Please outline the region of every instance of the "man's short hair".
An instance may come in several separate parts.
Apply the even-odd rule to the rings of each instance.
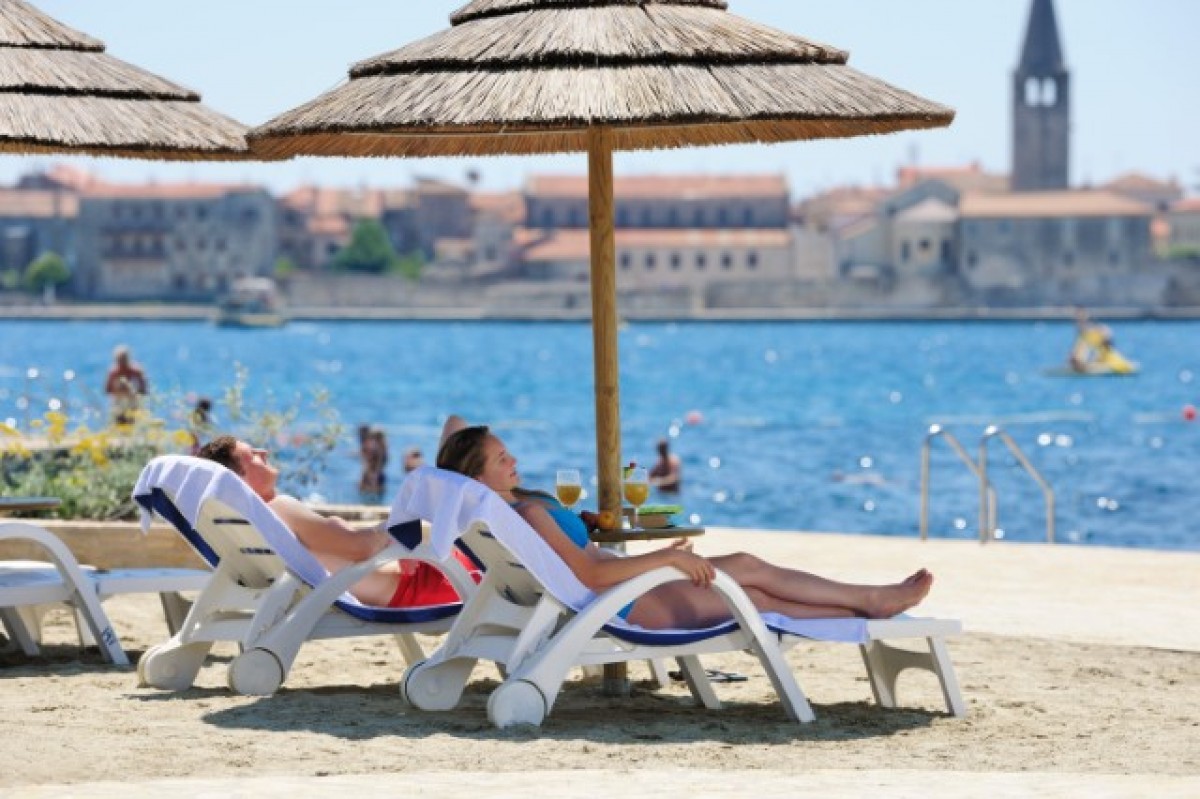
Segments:
[[[228,435],[221,435],[206,444],[197,452],[197,456],[219,463],[237,474],[242,475],[241,467],[235,456],[235,452],[238,442],[235,437]]]

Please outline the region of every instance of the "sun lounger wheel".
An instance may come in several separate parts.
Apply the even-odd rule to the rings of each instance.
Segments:
[[[209,644],[178,645],[172,641],[149,648],[137,662],[137,673],[140,687],[152,687],[164,690],[181,691],[191,688],[209,649]]]
[[[237,656],[230,664],[227,674],[227,683],[229,688],[236,693],[249,696],[271,696],[279,689],[285,677],[283,667],[275,654],[265,649],[253,648]]]
[[[513,682],[506,682],[493,691],[487,703],[488,716],[494,725],[500,728],[521,724],[540,726],[548,711],[546,699],[539,688],[532,683],[521,680]]]
[[[431,664],[426,660],[422,660],[408,668],[405,672],[400,687],[401,696],[410,706],[427,711],[447,711],[456,707],[461,697],[466,680],[473,668],[473,661],[454,661]]]

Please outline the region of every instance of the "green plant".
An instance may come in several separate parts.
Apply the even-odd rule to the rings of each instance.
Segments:
[[[394,268],[398,258],[393,246],[382,223],[374,219],[363,219],[358,222],[353,230],[350,242],[335,255],[331,264],[335,270],[378,274],[383,274]]]
[[[49,251],[43,253],[28,265],[24,273],[23,282],[30,291],[41,291],[48,288],[53,289],[69,280],[71,273],[64,259],[56,253]]]
[[[403,257],[398,257],[390,269],[390,273],[397,274],[412,282],[419,282],[421,275],[425,265],[425,259],[420,251],[416,250]]]
[[[183,395],[154,395],[134,414],[132,423],[93,430],[84,425],[73,426],[68,416],[55,410],[32,422],[27,432],[0,423],[0,491],[5,494],[59,497],[63,504],[55,513],[58,518],[83,518],[103,520],[136,518],[136,508],[129,495],[145,462],[158,454],[190,452],[198,442],[190,421],[193,404]],[[323,471],[327,458],[345,431],[324,390],[316,391],[306,402],[298,398],[282,409],[269,397],[262,407],[248,408],[245,400],[248,371],[239,365],[235,369],[235,383],[225,391],[223,416],[228,422],[221,431],[276,449],[281,469],[280,482],[282,489],[294,492],[316,483]]]
[[[1172,245],[1167,252],[1167,258],[1170,260],[1200,260],[1200,246],[1194,245],[1180,245]]]

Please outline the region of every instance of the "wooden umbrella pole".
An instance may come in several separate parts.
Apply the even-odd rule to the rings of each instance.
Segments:
[[[589,211],[591,255],[591,291],[592,295],[597,459],[599,487],[599,510],[610,512],[614,525],[619,525],[621,518],[621,449],[620,445],[618,327],[614,221],[613,136],[611,130],[604,128],[591,128],[588,135],[589,171]],[[626,663],[617,663],[604,666],[603,693],[609,696],[627,696],[630,692]]]
[[[617,525],[621,518],[621,453],[620,430],[617,293],[615,253],[613,165],[613,132],[606,128],[592,128],[589,132],[589,196],[592,314],[594,362],[597,463],[599,487],[598,509],[611,512]]]

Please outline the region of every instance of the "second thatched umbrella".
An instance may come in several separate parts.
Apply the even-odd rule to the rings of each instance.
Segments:
[[[244,126],[201,105],[199,94],[105,54],[103,42],[69,28],[21,0],[0,0],[0,153],[81,154],[163,160],[233,160],[249,158]]]
[[[949,125],[953,111],[848,68],[847,53],[731,15],[722,0],[475,0],[451,16],[453,28],[353,66],[348,82],[250,132],[252,150],[263,156],[471,156],[586,151],[589,156],[591,255],[599,506],[617,517],[621,502],[617,328],[612,151],[856,136]]]

